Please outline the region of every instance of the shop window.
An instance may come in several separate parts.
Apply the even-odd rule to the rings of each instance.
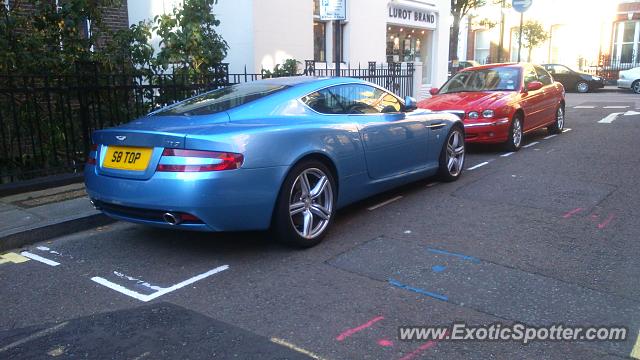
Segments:
[[[386,52],[387,58],[387,62],[408,62],[421,61],[423,41],[425,34],[425,30],[414,28],[407,28],[391,25],[387,29],[387,47]]]
[[[491,41],[490,40],[490,32],[487,30],[480,30],[475,32],[475,43],[474,60],[482,64],[489,63]]]
[[[637,55],[638,51],[639,36],[640,26],[639,27],[640,22],[636,21],[625,21],[616,23],[614,27],[615,29],[613,49],[613,61],[624,63],[637,63],[639,59]]]
[[[326,23],[319,21],[314,21],[313,25],[314,33],[314,60],[320,62],[326,62]]]

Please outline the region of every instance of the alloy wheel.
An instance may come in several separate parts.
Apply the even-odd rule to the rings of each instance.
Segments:
[[[564,126],[564,112],[562,107],[559,107],[557,111],[556,119],[557,125],[558,130],[562,130]]]
[[[325,230],[329,223],[333,210],[333,191],[331,182],[326,174],[318,168],[309,168],[301,172],[295,180],[291,189],[289,199],[289,209],[290,219],[294,229],[302,237],[308,239],[312,239],[320,235]]]
[[[636,81],[635,83],[634,81],[632,88],[634,92],[634,93],[639,94],[640,94],[640,81]]]
[[[513,144],[516,149],[520,146],[522,139],[522,125],[520,119],[517,118],[513,120],[512,130],[512,134]]]
[[[464,162],[465,152],[465,145],[464,140],[462,134],[457,130],[452,131],[447,140],[447,147],[446,151],[447,157],[446,159],[448,172],[452,176],[458,176],[462,170]]]
[[[589,87],[588,83],[584,82],[579,82],[577,86],[577,91],[581,93],[585,93],[588,92],[589,88]]]

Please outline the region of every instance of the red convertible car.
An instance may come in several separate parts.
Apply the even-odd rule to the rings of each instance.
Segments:
[[[561,133],[564,126],[565,116],[565,91],[562,85],[554,81],[550,74],[541,66],[525,63],[516,64],[495,64],[466,68],[455,75],[440,88],[431,90],[432,97],[418,103],[418,107],[435,111],[453,112],[464,120],[466,142],[472,143],[504,143],[509,151],[518,151],[522,144],[523,134],[544,127],[552,133]]]

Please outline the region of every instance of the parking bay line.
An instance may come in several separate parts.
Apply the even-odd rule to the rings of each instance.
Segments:
[[[533,142],[527,145],[523,146],[523,148],[528,148],[536,145],[540,143],[538,141],[534,141],[536,142]]]
[[[625,109],[629,107],[630,106],[604,106],[603,109]]]
[[[57,262],[40,256],[26,251],[19,253],[23,256],[36,261],[46,264],[50,266],[57,266],[61,264]]]
[[[11,349],[32,341],[42,337],[47,336],[51,334],[68,325],[68,322],[64,322],[50,328],[39,331],[25,338],[16,341],[4,347],[0,348],[0,353],[4,352]]]
[[[167,288],[164,288],[148,295],[141,294],[135,291],[125,288],[125,287],[100,277],[95,277],[91,278],[92,281],[128,296],[132,297],[143,302],[147,302],[166,294],[174,291],[203,279],[217,273],[227,270],[230,266],[224,265],[198,275],[174,285]]]
[[[629,356],[634,359],[640,359],[640,332],[639,332],[635,343],[631,352]]]
[[[567,128],[562,131],[564,133],[568,132],[572,130],[571,128]]]
[[[303,354],[313,359],[318,360],[325,360],[325,359],[316,354],[309,351],[301,348],[297,346],[282,339],[276,338],[275,337],[270,339],[273,343],[284,346],[299,353]]]
[[[514,154],[516,152],[510,152],[500,155],[502,157],[508,157]]]
[[[481,163],[466,169],[467,171],[474,170],[481,167],[486,165],[490,163],[487,161]]]
[[[545,140],[547,140],[557,136],[557,134],[551,134],[553,135],[549,135],[543,138]]]
[[[367,210],[371,211],[379,208],[393,202],[398,200],[402,198],[402,196],[398,196],[391,199],[385,201],[376,205],[367,208]]]
[[[595,106],[575,106],[572,108],[577,109],[593,109],[597,107]]]

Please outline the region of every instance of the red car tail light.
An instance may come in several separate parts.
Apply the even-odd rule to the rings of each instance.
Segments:
[[[197,172],[218,171],[238,169],[242,165],[244,158],[242,154],[225,152],[194,150],[172,149],[167,148],[163,151],[161,160],[157,168],[158,172]],[[163,159],[172,157],[185,159],[184,164],[178,163],[163,163]],[[212,163],[193,164],[193,161],[187,161],[187,157],[189,160],[206,159],[216,159],[220,161]]]
[[[96,144],[92,144],[90,148],[90,151],[87,158],[86,164],[89,165],[96,165],[97,163],[97,158],[96,160],[98,145]]]

